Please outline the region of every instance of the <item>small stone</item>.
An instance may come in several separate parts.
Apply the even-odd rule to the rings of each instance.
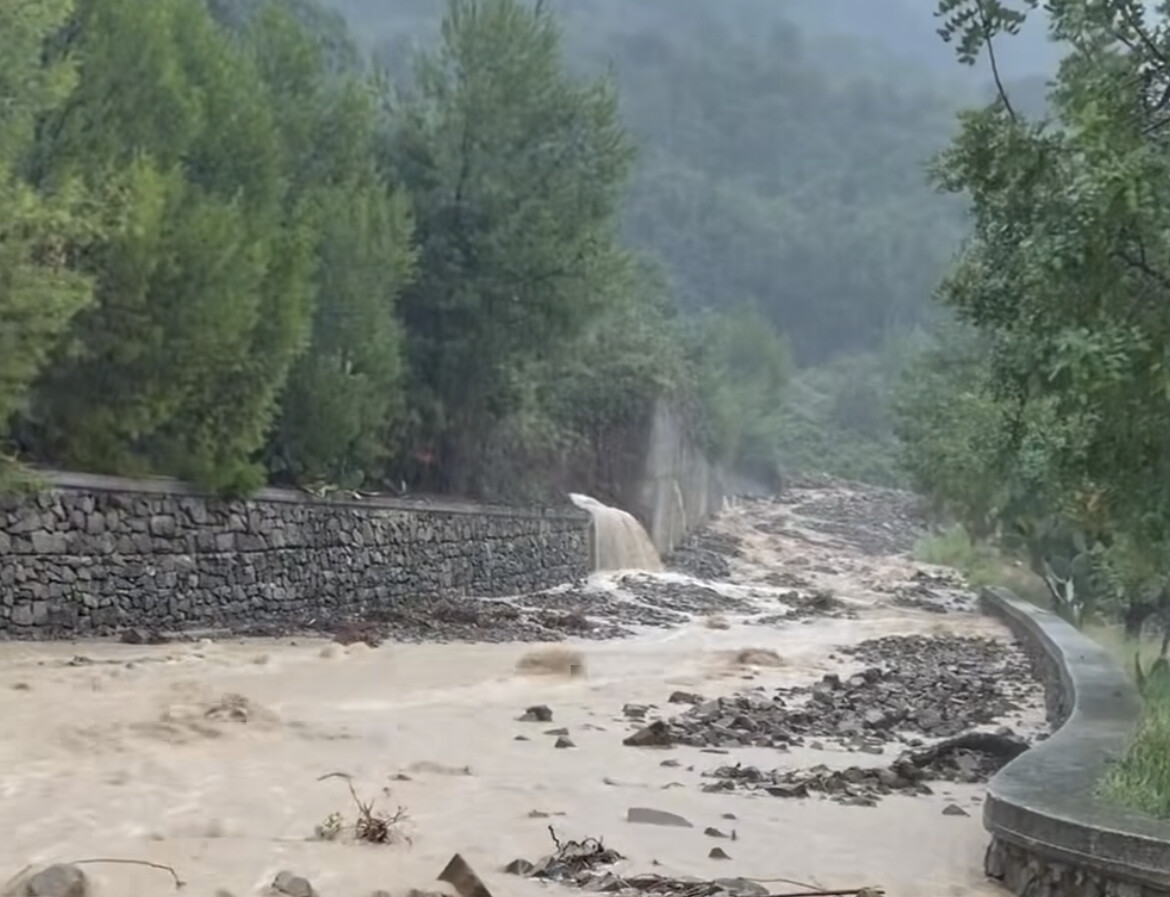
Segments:
[[[660,746],[670,746],[673,742],[669,726],[663,721],[659,720],[625,738],[622,743],[627,746],[643,747]]]
[[[562,727],[544,731],[544,734],[552,736],[564,736],[569,734],[569,729]]]
[[[622,708],[623,715],[628,718],[641,720],[644,719],[649,709],[647,705],[633,704],[626,703]]]
[[[942,810],[942,815],[949,816],[961,816],[965,817],[970,815],[967,811],[955,804],[949,804]]]
[[[514,738],[515,741],[528,741],[530,740],[527,736],[521,735],[516,735]]]
[[[677,768],[682,764],[676,759],[668,759],[661,762],[659,766],[670,768]]]
[[[570,738],[563,736],[556,738],[555,747],[559,749],[570,748],[576,747],[575,743]]]
[[[736,814],[728,812],[721,815],[723,819],[732,820],[736,820],[737,818]]]
[[[731,858],[721,847],[713,847],[710,851],[708,855],[710,859],[723,860],[730,860]]]
[[[523,858],[517,858],[506,865],[504,869],[504,873],[525,877],[531,874],[535,868],[534,864]]]
[[[705,835],[716,838],[725,838],[728,836],[715,827],[709,827],[704,830]]]
[[[771,795],[776,797],[793,798],[804,798],[808,796],[808,788],[806,784],[801,782],[789,784],[779,784],[766,787],[766,791]]]
[[[740,878],[716,879],[713,883],[736,897],[765,897],[769,893],[768,889],[759,883]]]
[[[76,866],[65,864],[54,864],[32,875],[25,884],[26,897],[86,897],[89,893],[88,882],[84,873]]]
[[[535,705],[529,707],[522,716],[519,717],[519,721],[528,722],[551,722],[553,718],[552,710],[546,705]]]
[[[272,890],[287,897],[316,897],[311,884],[308,880],[289,871],[285,870],[278,873],[272,884]]]
[[[697,705],[703,703],[703,697],[697,694],[681,691],[674,691],[668,699],[668,703],[683,703]]]
[[[693,828],[693,824],[683,817],[668,812],[650,808],[632,807],[627,810],[627,821],[631,823]]]

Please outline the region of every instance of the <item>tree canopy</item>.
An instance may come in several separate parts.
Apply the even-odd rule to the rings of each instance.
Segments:
[[[1170,396],[1166,351],[1169,336],[1170,244],[1167,237],[1167,89],[1170,79],[1170,31],[1166,8],[1150,11],[1141,2],[1065,0],[1049,4],[1051,34],[1071,47],[1051,85],[1044,114],[1029,116],[1006,88],[989,105],[964,113],[957,138],[937,162],[936,182],[970,201],[973,229],[958,263],[943,282],[939,297],[980,343],[963,379],[941,358],[905,397],[902,431],[917,486],[1011,533],[1022,533],[1034,546],[1047,533],[1062,531],[1064,557],[1085,557],[1084,570],[1105,574],[1105,580],[1079,593],[1146,609],[1167,603],[1166,578],[1159,562],[1170,545]],[[993,53],[1037,5],[945,0],[939,7],[961,58],[970,61]],[[957,426],[949,437],[934,436],[926,422],[943,414]]]

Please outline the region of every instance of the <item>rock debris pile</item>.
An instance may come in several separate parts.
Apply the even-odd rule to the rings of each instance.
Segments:
[[[972,613],[977,611],[977,600],[958,575],[933,574],[918,570],[910,581],[891,587],[893,605],[939,614],[954,612]]]
[[[782,614],[766,614],[750,621],[753,625],[776,626],[799,621],[817,618],[842,619],[859,619],[858,611],[826,589],[817,589],[810,592],[791,590],[780,595],[778,600],[790,608],[789,612]]]
[[[879,798],[895,793],[911,795],[928,795],[934,793],[927,782],[942,781],[971,784],[985,782],[1008,762],[1029,748],[1029,743],[1005,727],[996,733],[971,733],[948,740],[926,750],[905,752],[890,765],[882,767],[832,769],[822,764],[808,769],[763,771],[753,766],[733,765],[723,766],[703,774],[714,781],[703,786],[703,791],[716,792],[737,790],[762,791],[776,797],[803,798],[818,794],[841,804],[856,806],[875,806]]]
[[[887,556],[911,551],[924,530],[924,521],[918,497],[902,491],[867,486],[863,488],[849,488],[817,489],[815,496],[796,505],[790,512],[798,518],[801,528],[820,534],[834,537],[862,554],[870,556]]]
[[[730,559],[739,556],[742,540],[737,536],[704,528],[692,534],[675,548],[668,561],[668,569],[710,581],[721,581],[730,579],[732,574]]]
[[[808,738],[834,738],[855,749],[879,753],[887,742],[921,743],[920,738],[948,738],[1023,711],[1023,705],[1041,694],[1025,656],[1016,646],[978,637],[893,636],[864,642],[840,653],[867,666],[852,675],[827,674],[818,684],[777,690],[770,698],[757,690],[699,703],[669,721],[659,720],[625,740],[631,747],[674,744],[723,749],[750,746],[783,748],[805,744]]]

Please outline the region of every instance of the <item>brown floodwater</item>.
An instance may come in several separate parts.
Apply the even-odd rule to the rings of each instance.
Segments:
[[[221,641],[138,647],[108,643],[0,645],[0,880],[30,865],[97,857],[138,860],[174,867],[188,895],[259,894],[282,868],[309,878],[323,897],[365,897],[378,888],[403,895],[411,888],[444,889],[433,880],[454,852],[462,853],[498,897],[546,892],[549,887],[503,874],[500,867],[517,856],[534,860],[551,851],[550,823],[560,838],[599,837],[626,857],[619,870],[697,876],[796,880],[831,889],[878,885],[891,897],[951,897],[1000,893],[982,877],[981,787],[940,784],[934,797],[888,797],[872,808],[699,790],[700,773],[729,760],[684,747],[666,753],[622,746],[631,725],[620,713],[625,702],[664,705],[671,690],[685,689],[713,697],[745,687],[801,684],[842,667],[835,648],[879,635],[948,632],[1008,636],[994,621],[972,614],[935,615],[888,606],[874,586],[906,578],[915,567],[904,559],[843,557],[841,546],[817,547],[752,530],[750,508],[725,514],[721,527],[751,534],[741,577],[776,567],[797,551],[831,563],[834,588],[861,608],[859,620],[821,619],[778,627],[751,626],[729,613],[727,629],[709,629],[701,619],[617,641],[580,643],[589,672],[579,677],[519,674],[514,667],[530,644],[342,646],[317,640]],[[344,778],[348,775],[359,798],[408,813],[400,844],[373,845],[315,840],[314,829],[336,811],[352,821],[355,808]],[[152,897],[174,892],[169,872],[136,864],[87,865],[98,897]],[[858,754],[744,748],[729,758],[766,767],[859,764]],[[629,824],[624,816],[633,805],[671,811],[694,822],[691,830]],[[782,667],[737,667],[733,654],[746,647],[772,649],[784,659]],[[518,722],[525,707],[540,703],[554,710],[551,724]],[[755,585],[754,597],[765,610],[784,592]],[[553,727],[566,727],[576,748],[554,749]],[[703,833],[708,825],[736,832],[736,841],[714,841]],[[715,843],[727,850],[732,862],[707,858]],[[952,802],[968,809],[969,816],[941,815]],[[682,762],[676,769],[660,765],[667,755]]]

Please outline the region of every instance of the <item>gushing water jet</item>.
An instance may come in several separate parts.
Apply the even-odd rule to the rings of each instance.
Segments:
[[[594,571],[633,570],[656,572],[664,570],[663,564],[653,543],[644,527],[629,512],[606,505],[584,494],[570,493],[569,497],[573,504],[591,514],[593,530],[593,554],[592,563]]]

